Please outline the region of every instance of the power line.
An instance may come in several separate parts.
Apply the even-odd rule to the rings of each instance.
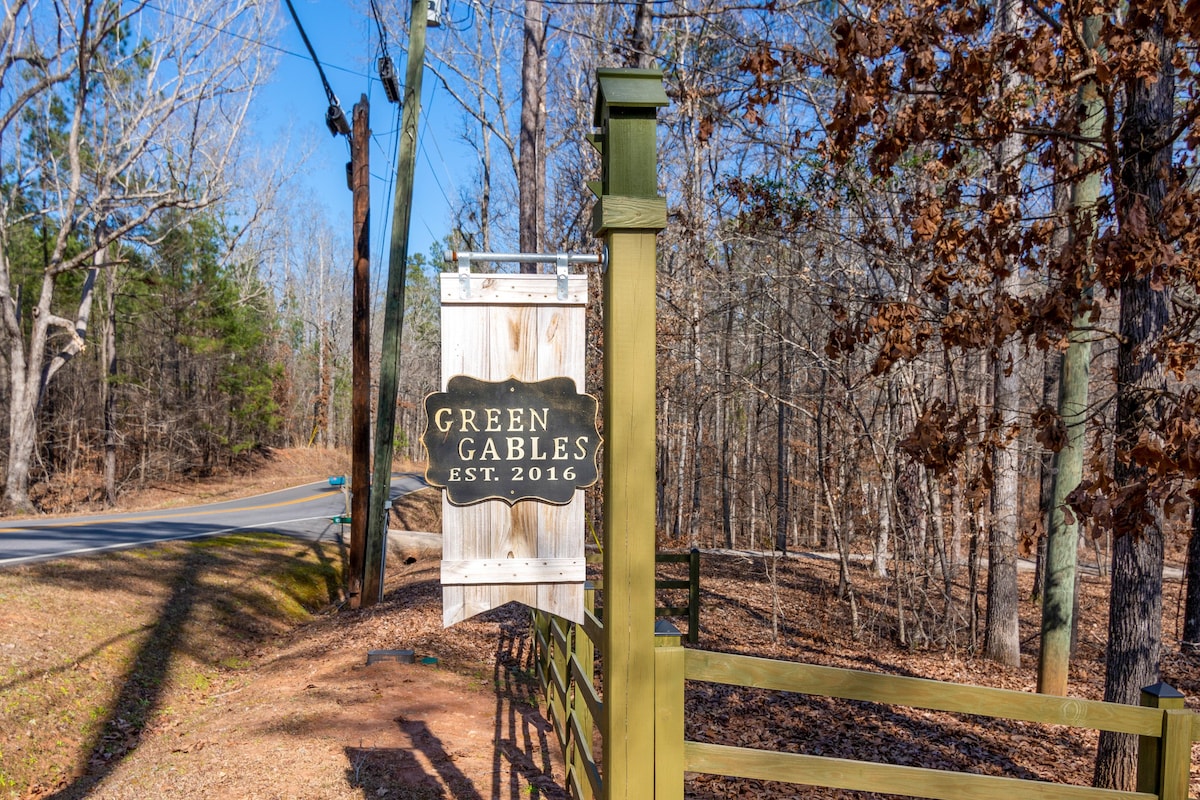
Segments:
[[[317,69],[329,102],[333,105],[340,105],[328,82],[322,65],[293,6],[292,0],[285,0],[286,5],[296,25],[302,39]]]
[[[254,38],[213,24],[199,19],[192,18],[169,9],[160,7],[152,3],[145,3],[146,7],[158,13],[176,18],[208,29],[287,56],[308,60],[304,54],[282,47],[273,43]],[[369,79],[370,76],[356,70],[338,65],[322,62],[325,68],[359,77],[365,77]]]
[[[376,0],[370,0],[370,6],[374,20],[378,30],[382,52],[384,56],[388,55],[386,42],[387,38],[387,34],[386,27],[383,22]]]
[[[429,167],[435,184],[450,208],[455,204],[450,199],[437,174],[433,163],[424,145],[424,136],[421,137],[420,150],[424,156]],[[435,135],[432,141],[442,167],[451,183],[451,189],[454,190],[453,179],[449,172],[447,160],[440,149],[439,138]],[[437,95],[438,83],[434,82],[429,103],[429,116],[432,117],[434,101]]]
[[[394,189],[394,185],[396,174],[395,163],[397,156],[402,108],[399,104],[394,109],[393,129],[388,133],[391,141],[391,150],[387,154],[387,176],[385,180],[386,187],[384,196],[390,198]],[[383,255],[386,250],[384,243],[390,235],[390,227],[391,204],[385,202],[382,224],[378,232],[378,245],[376,249],[377,258],[373,275],[381,274],[384,266],[383,261]]]

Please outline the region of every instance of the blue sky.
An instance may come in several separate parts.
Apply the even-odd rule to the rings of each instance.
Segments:
[[[392,188],[395,181],[396,133],[399,123],[398,106],[388,103],[376,74],[375,60],[379,53],[379,33],[365,0],[293,0],[293,5],[348,120],[354,105],[365,92],[370,100],[372,140],[370,166],[372,177],[371,216],[372,265],[385,264],[392,219]],[[328,103],[319,74],[284,3],[280,0],[279,54],[275,77],[261,94],[259,131],[266,142],[289,136],[292,142],[310,147],[313,151],[302,179],[303,189],[326,210],[326,218],[350,239],[352,196],[346,185],[345,166],[350,157],[347,138],[332,136],[323,121]],[[457,143],[457,115],[444,91],[440,94],[430,71],[424,74],[409,254],[424,253],[451,230],[450,204],[469,177],[470,168],[455,170],[469,150]],[[405,76],[408,30],[388,30],[388,48],[402,83]],[[444,34],[439,29],[428,29],[429,40]]]

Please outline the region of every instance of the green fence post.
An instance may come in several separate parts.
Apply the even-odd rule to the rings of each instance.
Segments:
[[[669,621],[661,620],[655,624],[655,701],[656,705],[655,734],[654,797],[658,800],[681,800],[684,792],[684,744],[685,734],[684,711],[684,663],[685,653],[678,630]]]
[[[1162,800],[1187,800],[1191,747],[1190,714],[1178,712],[1184,708],[1184,695],[1165,683],[1160,682],[1141,690],[1140,706],[1164,709],[1162,737],[1144,736],[1139,737],[1137,776],[1137,791],[1154,794]],[[1181,748],[1185,753],[1182,759],[1182,776],[1179,761]]]
[[[698,643],[700,596],[700,552],[698,548],[692,548],[689,555],[689,576],[688,629],[687,638],[689,643],[694,645]]]
[[[601,152],[601,173],[593,215],[593,233],[604,238],[609,257],[604,279],[604,514],[604,599],[603,688],[604,692],[603,779],[605,800],[645,800],[654,779],[655,684],[654,679],[656,443],[656,234],[666,226],[666,201],[657,192],[656,110],[668,103],[659,70],[598,69],[594,123],[599,130],[591,139]]]
[[[569,670],[571,623],[563,618],[550,615],[550,655],[548,667],[552,713],[557,733],[564,748],[564,758],[569,761],[571,755],[569,746],[570,738],[570,699]]]
[[[546,648],[543,643],[548,642],[548,621],[549,615],[545,612],[534,609],[532,613],[534,672],[543,693],[548,698],[548,694],[544,678],[544,672],[543,663],[547,657]]]

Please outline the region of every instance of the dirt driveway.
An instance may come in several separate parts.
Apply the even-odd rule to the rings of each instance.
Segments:
[[[86,796],[97,798],[307,798],[333,800],[360,798],[459,798],[466,800],[517,800],[566,797],[557,784],[563,772],[553,735],[537,708],[536,683],[531,679],[528,628],[523,613],[510,608],[489,619],[462,623],[459,630],[439,630],[435,566],[409,565],[393,579],[404,584],[373,610],[317,620],[267,655],[247,677],[232,679],[187,716],[158,728]],[[369,650],[415,648],[417,664],[382,661],[366,664]],[[419,663],[437,657],[437,665]]]

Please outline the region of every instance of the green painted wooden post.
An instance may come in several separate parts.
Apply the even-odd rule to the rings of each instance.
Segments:
[[[666,226],[666,200],[657,194],[656,110],[668,103],[659,70],[598,69],[594,143],[601,152],[602,169],[593,216],[593,233],[605,239],[609,258],[604,280],[604,436],[604,521],[603,768],[605,800],[645,800],[654,782],[655,676],[655,582],[656,234]]]
[[[684,790],[684,745],[685,735],[684,712],[684,650],[680,633],[674,625],[665,619],[655,622],[655,750],[654,797],[658,800],[681,800]]]
[[[692,548],[689,555],[689,574],[688,631],[687,636],[689,644],[698,644],[700,608],[700,552],[698,548]]]
[[[550,701],[549,706],[560,741],[565,743],[564,760],[569,764],[575,754],[570,745],[570,718],[572,711],[570,684],[570,664],[572,629],[572,623],[562,617],[550,616],[550,641],[551,655],[548,667],[551,678],[549,691]]]
[[[1182,711],[1185,703],[1184,695],[1169,685],[1160,682],[1141,690],[1140,706],[1165,709],[1162,737],[1143,736],[1139,738],[1137,777],[1137,791],[1154,794],[1163,800],[1187,800],[1191,746],[1190,715]],[[1179,763],[1182,750],[1182,769]]]

